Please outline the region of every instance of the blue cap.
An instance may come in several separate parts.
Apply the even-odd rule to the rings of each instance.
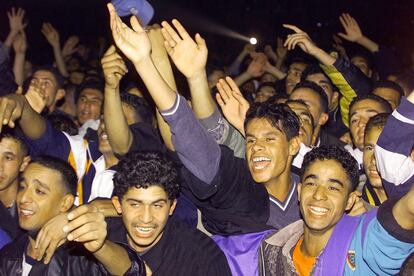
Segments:
[[[125,16],[134,15],[138,17],[140,21],[140,23],[144,26],[148,25],[154,15],[154,10],[152,6],[145,0],[112,0],[112,4],[113,4],[116,10],[118,15],[122,17]]]

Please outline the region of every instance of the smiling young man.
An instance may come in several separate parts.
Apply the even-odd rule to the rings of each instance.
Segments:
[[[50,220],[60,214],[68,212],[72,208],[76,194],[77,178],[76,174],[69,164],[55,158],[44,156],[31,161],[21,176],[19,182],[19,188],[16,199],[20,227],[29,233],[19,237],[0,251],[0,275],[55,275],[59,274],[76,275],[107,275],[108,273],[98,262],[98,260],[107,265],[110,272],[116,274],[127,271],[131,263],[128,258],[113,264],[109,257],[121,252],[119,256],[127,257],[126,249],[105,240],[106,234],[105,224],[102,213],[94,212],[96,216],[92,216],[92,222],[85,231],[85,221],[77,222],[71,226],[70,234],[75,236],[75,240],[85,246],[86,251],[76,243],[67,243],[59,248],[52,257],[49,264],[45,264],[39,260],[37,255],[36,238],[41,228]],[[120,263],[126,265],[120,270],[110,270]],[[90,254],[93,253],[96,259]],[[100,222],[96,223],[100,217]],[[134,259],[137,263],[139,259]]]
[[[178,179],[178,173],[173,163],[164,157],[161,153],[151,152],[129,154],[119,162],[119,168],[114,177],[114,196],[112,200],[117,211],[123,217],[109,219],[109,239],[126,244],[145,260],[147,265],[154,275],[231,275],[225,256],[213,240],[198,230],[189,228],[185,225],[171,217],[176,207],[178,197],[180,190]]]
[[[260,249],[261,258],[260,275],[369,275],[374,274],[393,275],[397,273],[404,261],[414,250],[414,206],[413,202],[414,194],[414,189],[401,199],[390,200],[377,209],[358,217],[351,217],[344,214],[354,203],[357,197],[354,191],[358,183],[358,164],[347,151],[338,147],[322,147],[314,149],[305,156],[302,169],[301,182],[298,188],[300,207],[303,220],[295,222],[269,237],[264,241]]]

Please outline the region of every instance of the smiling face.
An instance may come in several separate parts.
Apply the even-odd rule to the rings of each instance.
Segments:
[[[68,210],[72,205],[74,199],[73,195],[69,194],[64,187],[60,173],[58,171],[48,168],[36,163],[30,163],[23,173],[22,178],[19,184],[19,189],[17,195],[16,201],[18,209],[20,227],[28,231],[36,231],[42,228],[45,223],[60,213]]]
[[[289,169],[292,161],[293,155],[297,154],[298,145],[293,137],[289,142],[285,134],[285,133],[270,124],[268,120],[264,118],[251,119],[246,128],[246,158],[250,172],[253,178],[257,183],[270,184]]]
[[[381,178],[377,170],[376,162],[375,158],[374,149],[380,135],[383,129],[376,127],[371,128],[373,129],[369,129],[364,138],[363,166],[368,179],[371,185],[376,188],[382,188],[382,183]]]
[[[353,142],[356,147],[362,151],[364,147],[364,134],[366,125],[369,119],[375,115],[381,113],[386,112],[385,108],[378,102],[374,100],[370,99],[365,99],[358,102],[353,105],[351,110],[349,110],[350,118],[350,131]]]
[[[91,119],[96,120],[100,117],[103,100],[103,93],[96,89],[89,88],[85,88],[80,94],[76,107],[76,111],[78,122],[79,120],[80,125],[84,124],[86,121]]]
[[[354,198],[350,192],[352,185],[348,175],[343,167],[335,160],[316,160],[307,167],[302,177],[302,182],[298,187],[298,193],[300,201],[300,210],[305,222],[306,228],[313,232],[324,233],[331,230],[342,217],[345,211],[349,209],[353,204]]]
[[[174,211],[176,204],[176,200],[169,200],[166,192],[161,186],[153,185],[145,189],[143,188],[129,188],[129,189],[120,202],[118,197],[114,197],[112,201],[118,213],[122,214],[123,221],[128,233],[128,244],[137,252],[142,252],[154,246],[161,238],[169,217]]]

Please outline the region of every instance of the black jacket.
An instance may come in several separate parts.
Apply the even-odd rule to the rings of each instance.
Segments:
[[[93,256],[87,252],[84,248],[73,243],[69,243],[60,247],[55,253],[48,265],[43,264],[43,262],[37,262],[33,265],[29,275],[38,276],[52,276],[62,275],[73,276],[77,275],[81,276],[86,275],[90,276],[99,275],[108,275],[103,266],[99,264]],[[28,243],[28,236],[26,235],[21,236],[13,242],[5,246],[0,252],[0,276],[18,276],[22,275],[23,269],[22,270],[23,255]]]
[[[10,210],[8,209],[0,202],[0,228],[7,232],[12,240],[24,234],[25,232],[19,227],[16,204],[13,205]],[[11,214],[13,213],[14,215]]]

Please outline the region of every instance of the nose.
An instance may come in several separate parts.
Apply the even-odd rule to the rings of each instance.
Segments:
[[[18,192],[18,196],[20,199],[20,203],[27,203],[32,201],[32,194],[30,190],[26,188],[27,189],[22,190]]]
[[[148,223],[152,222],[153,218],[151,207],[152,206],[145,206],[143,209],[141,214],[140,215],[140,221],[143,223]]]
[[[324,200],[326,199],[326,195],[325,188],[322,186],[318,186],[314,192],[313,197],[314,199],[319,200]]]
[[[264,145],[263,145],[262,141],[261,141],[258,139],[254,142],[253,149],[255,152],[260,151],[264,149]]]

